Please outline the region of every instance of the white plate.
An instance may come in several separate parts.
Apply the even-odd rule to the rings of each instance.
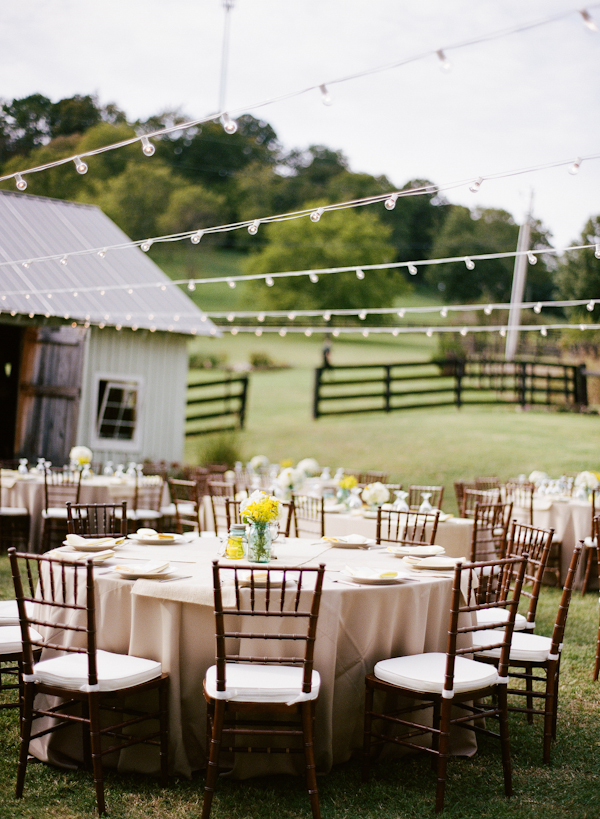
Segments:
[[[254,572],[254,587],[266,588],[267,584],[267,573],[259,569]],[[269,584],[270,588],[281,587],[283,583],[284,572],[276,571],[272,571],[270,574],[270,580]],[[248,571],[238,573],[240,585],[247,586],[251,586],[251,577],[252,573],[248,570]],[[293,578],[288,575],[286,582],[287,586]]]
[[[175,573],[175,571],[169,564],[161,571],[146,571],[150,563],[141,563],[139,567],[128,567],[131,571],[126,571],[124,566],[122,570],[119,566],[114,567],[114,571],[118,573],[123,579],[161,579],[169,576]]]
[[[392,578],[392,577],[362,576],[358,576],[345,571],[341,571],[340,574],[346,579],[358,584],[379,585],[388,585],[400,583],[405,581],[407,577],[396,576]]]
[[[75,551],[82,552],[88,552],[103,551],[107,549],[111,549],[121,544],[125,541],[125,537],[117,539],[111,538],[100,542],[96,542],[92,539],[90,543],[85,543],[69,544],[67,540],[63,541],[63,545],[67,546]]]
[[[169,537],[160,537],[158,534],[153,536],[145,535],[141,535],[134,533],[127,536],[131,540],[141,545],[162,545],[177,544],[187,542],[186,538],[182,535],[170,533],[163,533],[169,535]]]
[[[336,503],[337,504],[325,505],[324,508],[324,513],[335,513],[346,512],[347,508],[344,504],[340,504]]]
[[[402,557],[406,556],[421,557],[428,557],[445,554],[445,550],[443,547],[435,545],[426,545],[422,546],[390,546],[385,550],[396,556]]]
[[[454,558],[439,556],[425,558],[418,562],[414,562],[409,558],[403,558],[404,562],[411,568],[419,570],[442,571],[453,571],[460,558]]]
[[[376,545],[376,540],[363,538],[355,540],[346,540],[334,538],[325,538],[325,542],[336,548],[347,548],[351,549],[366,548]]]

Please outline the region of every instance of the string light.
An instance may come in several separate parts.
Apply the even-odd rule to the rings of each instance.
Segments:
[[[155,151],[155,146],[152,144],[147,136],[143,136],[141,139],[142,148],[142,152],[143,152],[145,156],[150,157],[154,155]]]
[[[264,322],[265,318],[265,315],[262,313],[258,315],[257,318],[259,322]]]
[[[547,336],[547,331],[546,327],[542,327],[540,330],[540,334],[545,337]]]
[[[64,266],[66,266],[68,263],[68,256],[64,255],[62,259],[61,257],[60,263]]]
[[[542,309],[542,305],[541,302],[539,302],[535,304],[533,308],[533,311],[537,314],[541,313]]]
[[[586,9],[583,9],[578,11],[583,20],[584,24],[590,31],[594,32],[598,32],[598,26],[594,20]]]
[[[28,183],[21,175],[20,173],[16,173],[14,177],[16,186],[19,191],[26,191]]]
[[[282,337],[286,336],[287,332],[284,327],[279,330],[279,335]]]
[[[417,267],[413,264],[409,264],[408,266],[408,270],[411,276],[412,275],[417,275],[418,271]]]
[[[97,252],[97,256],[102,259],[104,259],[106,255],[106,249],[102,249]]]
[[[464,262],[468,270],[472,270],[475,268],[475,264],[471,258],[465,258]]]
[[[362,280],[365,278],[365,274],[363,270],[361,268],[357,268],[356,271],[356,278],[360,280]]]
[[[74,160],[73,160],[78,174],[83,175],[87,173],[88,167],[87,163],[82,160],[80,156],[76,156]]]
[[[248,233],[251,235],[256,235],[260,224],[260,219],[259,221],[258,219],[253,221],[251,225],[248,226]]]
[[[190,235],[190,240],[192,244],[199,244],[204,234],[204,230],[199,230],[191,236]]]
[[[500,336],[505,337],[506,335],[506,328],[502,327],[499,332]]]
[[[311,283],[315,284],[316,283],[319,281],[319,278],[317,274],[313,272],[312,271],[309,275],[309,280],[310,278]]]
[[[569,173],[572,175],[576,175],[578,172],[582,162],[582,158],[578,156],[569,169]]]
[[[595,303],[592,299],[586,306],[587,310],[591,312],[593,311],[595,306]]]
[[[448,314],[448,311],[446,307],[445,307],[440,310],[440,315],[445,318]]]
[[[295,320],[296,316],[296,313],[292,312],[291,311],[288,315],[288,319],[291,321]]]
[[[384,205],[387,210],[392,210],[395,208],[397,199],[398,199],[398,194],[394,194],[384,201]]]
[[[493,309],[491,305],[486,305],[488,306],[484,307],[484,311],[485,315],[489,315],[488,316],[492,314]]]
[[[154,242],[150,239],[147,240],[143,242],[142,242],[140,246],[142,251],[147,252],[149,251],[153,243]]]
[[[362,336],[366,338],[367,337],[369,336],[369,330],[366,329],[362,331]]]
[[[323,314],[323,319],[325,322],[329,322],[331,319],[331,313],[328,311]]]
[[[260,328],[255,330],[255,335],[259,337],[262,335],[262,328],[261,330]]]
[[[323,207],[319,207],[317,210],[313,211],[310,215],[310,220],[315,223],[319,221],[325,209]]]
[[[600,259],[600,243],[599,243],[595,245],[595,252],[594,254],[596,258]]]
[[[191,279],[188,283],[187,287],[189,291],[194,291],[196,290],[196,286],[194,281],[192,280]]]
[[[405,310],[404,309],[400,309],[397,313],[398,317],[400,318],[404,318],[405,314]]]
[[[358,318],[361,320],[365,320],[367,316],[367,315],[366,311],[362,311],[358,313]]]
[[[466,336],[468,331],[466,327],[463,327],[460,331],[460,335],[464,337],[465,336]]]
[[[533,252],[529,251],[527,253],[528,263],[531,265],[535,265],[537,262],[537,257]]]
[[[231,313],[229,315],[228,313],[227,319],[229,322],[233,322],[235,318],[235,314]]]
[[[331,96],[325,84],[320,84],[319,89],[321,92],[321,100],[324,105],[328,106],[332,105],[333,101]]]
[[[474,193],[478,192],[481,186],[483,181],[483,177],[479,177],[469,186],[469,190]]]
[[[22,262],[22,267],[27,268],[29,268],[31,263],[28,261],[24,261],[26,262]]]
[[[435,51],[441,63],[441,69],[446,72],[450,71],[452,66],[450,62],[442,49]]]
[[[232,289],[234,289],[236,286],[236,282],[231,279],[229,279],[228,282],[228,286]]]
[[[306,331],[305,329],[305,336],[310,337],[312,335],[312,331],[311,329],[307,329]]]
[[[426,331],[426,335],[429,337],[432,337],[433,333],[433,329],[432,328],[428,328]]]
[[[227,112],[224,112],[220,118],[221,123],[226,133],[231,135],[237,133],[238,127],[237,122],[231,118]]]
[[[266,278],[265,276],[265,282],[268,287],[270,287],[274,286],[274,280],[271,276],[267,276]]]

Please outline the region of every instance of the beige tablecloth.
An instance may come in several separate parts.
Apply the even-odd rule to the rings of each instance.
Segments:
[[[408,570],[402,562],[380,548],[368,550],[329,547],[321,543],[291,539],[277,545],[277,565],[327,564],[316,643],[315,666],[323,680],[317,705],[315,749],[318,769],[325,773],[334,764],[347,760],[353,751],[361,746],[365,676],[381,658],[445,649],[452,577]],[[166,554],[175,568],[192,579],[162,583],[151,580],[125,581],[114,573],[98,573],[96,602],[99,648],[159,660],[170,675],[170,764],[173,773],[188,776],[205,765],[205,704],[201,688],[206,669],[214,663],[215,642],[210,565],[218,555],[219,543],[215,538],[200,538],[189,544],[164,547],[138,547],[126,545],[119,554],[119,564],[136,557],[163,558]],[[381,587],[342,582],[344,565],[394,569],[401,573],[405,582]],[[255,756],[235,766],[237,776],[244,776],[292,770],[296,760],[286,755]],[[121,753],[120,768],[144,771],[156,769],[156,757],[140,746]],[[67,749],[54,738],[49,749],[46,741],[37,741],[34,751],[37,757],[65,764],[67,751],[77,757],[77,739]],[[472,754],[476,747],[469,733],[462,732],[453,751]]]

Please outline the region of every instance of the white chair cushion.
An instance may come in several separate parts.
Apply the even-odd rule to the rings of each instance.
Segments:
[[[127,510],[127,518],[131,520],[158,520],[162,516],[161,512],[155,510],[145,509],[138,509],[136,510]]]
[[[11,625],[19,625],[19,620],[18,609],[16,600],[8,600],[4,601],[0,601],[0,626]],[[26,610],[30,617],[31,616],[33,607],[31,603],[26,603]]]
[[[592,536],[586,536],[584,540],[584,546],[587,548],[596,548],[597,544],[596,543],[596,539],[591,537]]]
[[[54,507],[49,507],[48,509],[42,510],[42,517],[46,519],[50,518],[55,519],[62,519],[67,520],[67,511],[66,506],[64,508]]]
[[[160,508],[161,515],[168,517],[174,517],[176,514],[176,508],[174,503],[171,503],[168,505]]]
[[[216,666],[211,666],[207,671],[205,679],[206,692],[211,698],[231,701],[291,704],[297,702],[316,699],[320,689],[320,674],[313,669],[311,681],[311,691],[307,693],[302,692],[303,669],[299,667],[276,665],[261,665],[226,663],[226,692],[217,691],[216,682]]]
[[[493,607],[488,609],[481,609],[476,612],[477,622],[481,625],[490,625],[494,623],[502,623],[508,621],[509,613],[507,609]],[[514,631],[522,631],[526,629],[527,625],[526,617],[517,613],[514,627]]]
[[[520,660],[543,663],[547,660],[551,647],[551,638],[530,633],[514,632],[511,643],[510,656],[510,661],[516,662]],[[494,630],[473,632],[473,641],[475,645],[488,645],[497,639],[501,639],[502,632]],[[479,656],[495,658],[499,658],[501,649],[492,649],[488,651],[480,652]]]
[[[8,517],[25,516],[29,516],[29,512],[27,508],[21,507],[0,507],[0,516]]]
[[[20,654],[22,650],[21,630],[19,625],[5,625],[0,627],[0,655],[11,654]],[[42,640],[41,635],[33,629],[30,629],[30,639]]]
[[[113,691],[145,683],[160,676],[162,672],[161,663],[146,659],[98,650],[96,655],[99,691]],[[88,661],[87,654],[66,654],[51,659],[42,661],[34,666],[34,677],[36,682],[82,691],[88,691]]]
[[[374,673],[377,678],[389,683],[414,691],[425,693],[441,693],[444,687],[447,657],[445,653],[432,652],[429,653],[392,658],[378,662],[375,666]],[[482,663],[459,656],[455,660],[454,693],[461,693],[479,689],[494,684],[498,681],[498,674],[495,666]]]

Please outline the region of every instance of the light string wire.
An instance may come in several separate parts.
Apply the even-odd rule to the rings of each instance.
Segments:
[[[359,334],[365,337],[372,335],[390,335],[395,336],[409,334],[424,334],[430,337],[438,333],[460,333],[463,337],[470,333],[497,332],[504,336],[509,330],[536,332],[546,335],[548,331],[563,331],[568,329],[587,330],[600,330],[600,324],[585,323],[573,324],[513,325],[504,324],[494,325],[471,325],[460,328],[456,326],[425,326],[386,327],[374,326],[365,328],[355,327],[311,327],[241,326],[211,328],[210,335],[216,335],[223,332],[235,335],[242,333],[253,334],[259,336],[263,334],[278,334],[282,336],[289,334],[303,334],[307,336],[314,334],[327,334],[336,337],[349,334]]]
[[[407,261],[362,265],[349,265],[340,267],[318,268],[295,271],[199,278],[192,278],[124,284],[97,284],[92,286],[33,289],[3,290],[0,299],[4,302],[8,296],[28,296],[69,293],[75,290],[80,293],[97,293],[101,295],[108,291],[138,290],[185,286],[225,283],[232,284],[262,280],[327,275],[351,272],[366,272],[378,270],[409,269],[423,267],[460,262],[464,263],[524,256],[537,258],[543,255],[557,256],[564,253],[595,248],[595,256],[600,258],[600,237],[598,243],[574,245],[563,248],[536,248],[525,251],[509,251],[493,253],[455,256],[423,260]],[[0,267],[24,263],[22,262],[1,262]],[[66,254],[55,254],[51,259],[64,259]],[[38,259],[25,262],[26,267],[31,264]],[[375,308],[368,308],[369,312],[373,312]],[[454,309],[449,304],[446,309]]]
[[[88,151],[1,176],[0,181],[15,179],[19,190],[25,190],[27,186],[24,176],[64,165],[107,152],[131,145],[139,142],[147,146],[149,139],[168,135],[175,132],[186,130],[213,121],[255,110],[318,90],[322,92],[323,87],[344,83],[356,79],[388,71],[434,56],[439,59],[440,53],[475,45],[526,31],[556,22],[579,13],[589,29],[591,21],[587,9],[599,7],[600,3],[587,4],[586,9],[571,9],[542,19],[487,33],[478,37],[465,40],[440,48],[428,50],[406,58],[346,75],[282,94],[272,98],[228,111],[223,111],[209,115],[203,118],[180,123]],[[155,151],[148,151],[149,157]]]

